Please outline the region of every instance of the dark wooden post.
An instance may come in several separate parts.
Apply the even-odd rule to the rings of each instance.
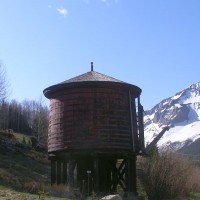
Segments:
[[[113,163],[111,165],[112,167],[111,171],[112,169],[112,181],[113,187],[112,188],[112,192],[116,192],[117,190],[118,179],[117,175],[117,171],[116,166],[117,160],[113,159],[112,160],[111,162]]]
[[[66,184],[67,180],[67,163],[65,160],[63,163],[63,184]]]
[[[134,147],[134,151],[137,152],[139,149],[139,140],[138,125],[137,120],[138,122],[137,116],[137,112],[135,99],[133,99],[131,105],[132,103],[132,118],[133,122],[132,120],[133,126],[133,130],[134,144],[133,143]]]
[[[130,179],[129,175],[130,169],[130,163],[128,162],[130,162],[128,158],[126,156],[125,161],[125,177],[126,191],[124,192],[130,191]]]
[[[136,169],[136,157],[134,156],[129,158],[129,163],[130,167],[129,168],[130,184],[130,192],[133,192],[136,196],[137,194],[137,184]]]
[[[143,149],[144,149],[144,129],[143,114],[143,107],[140,103],[140,99],[138,96],[138,113],[139,127],[139,138],[140,148]]]
[[[56,161],[55,160],[51,160],[51,185],[55,184],[56,182]]]
[[[85,167],[86,163],[86,159],[84,159],[78,158],[77,161],[77,184],[82,187],[82,183],[84,179],[86,182],[86,165]]]
[[[102,192],[109,192],[111,189],[111,164],[112,164],[109,158],[101,156],[102,157],[99,157],[98,165],[99,171],[99,190]]]
[[[135,195],[137,195],[137,176],[136,169],[137,171],[136,167],[136,163],[137,157],[136,156],[132,158],[133,162],[133,171],[134,183],[133,187]]]
[[[69,162],[69,168],[68,172],[69,182],[68,180],[69,184],[69,188],[72,189],[73,188],[74,180],[74,165],[73,160],[70,159]]]
[[[57,161],[57,184],[61,184],[61,162],[59,161]]]
[[[99,160],[98,156],[95,156],[94,161],[94,189],[97,193],[99,190]]]

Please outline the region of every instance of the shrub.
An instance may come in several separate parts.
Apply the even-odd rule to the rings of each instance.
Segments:
[[[59,185],[55,184],[51,186],[48,186],[50,187],[46,190],[48,191],[50,195],[60,197],[65,197],[72,198],[74,195],[74,191],[71,191],[68,186],[64,185],[65,184],[61,184]]]
[[[26,140],[24,136],[23,135],[22,142],[24,144],[26,144]]]
[[[180,196],[184,196],[188,194],[193,190],[196,190],[199,186],[198,181],[199,183],[200,179],[194,181],[194,178],[190,175],[195,176],[196,172],[193,171],[197,169],[189,161],[183,158],[172,153],[166,153],[160,156],[158,155],[154,155],[150,158],[143,159],[141,166],[141,171],[140,178],[146,192],[149,200],[157,200],[172,199]]]
[[[198,192],[199,194],[200,190],[200,167],[198,166],[193,166],[190,173],[190,176],[187,182],[187,187],[191,190],[189,191],[193,193]]]
[[[40,189],[40,183],[39,183],[35,181],[29,180],[31,181],[24,181],[23,184],[23,189],[28,192],[33,193],[37,193]]]

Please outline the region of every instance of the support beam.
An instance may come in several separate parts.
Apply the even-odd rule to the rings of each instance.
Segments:
[[[58,185],[61,184],[61,174],[62,176],[61,167],[61,162],[59,161],[57,161],[57,183]]]
[[[132,116],[133,114],[132,118],[133,122],[132,121],[133,125],[133,129],[134,145],[134,152],[138,152],[140,148],[139,147],[139,134],[138,130],[139,131],[137,113],[136,103],[135,99],[133,99],[132,104]]]
[[[94,161],[94,189],[96,192],[99,191],[99,160],[98,156],[95,156]]]
[[[99,168],[99,191],[104,192],[106,193],[111,191],[111,163],[110,164],[111,160],[110,157],[106,157],[103,156],[99,157],[99,166],[98,164]]]
[[[63,163],[63,184],[66,184],[67,182],[67,163],[65,160]]]
[[[129,167],[129,160],[127,156],[124,160],[125,162],[125,182],[126,188],[125,193],[130,190],[130,183],[129,170],[130,170]]]
[[[83,192],[88,192],[89,187],[89,194],[93,188],[95,192],[116,192],[119,186],[126,192],[137,194],[136,169],[136,155],[132,154],[107,154],[95,154],[87,156],[76,155],[67,160],[63,157],[56,158],[51,160],[51,184],[67,184],[71,190],[75,185]],[[87,171],[91,171],[88,176]],[[89,182],[87,181],[89,177]]]
[[[112,163],[112,186],[111,190],[112,192],[116,192],[117,191],[117,187],[119,184],[124,191],[125,192],[127,187],[126,182],[124,178],[126,172],[125,163],[126,163],[124,158],[118,168],[117,165],[118,160],[114,160],[116,161]]]
[[[72,189],[74,185],[74,166],[73,159],[72,161],[70,158],[69,163],[68,178],[69,188]]]
[[[143,114],[144,110],[143,112],[143,107],[140,103],[140,100],[138,100],[138,113],[139,127],[139,139],[140,149],[144,150],[142,149],[146,148],[144,146],[144,129]]]
[[[129,160],[129,169],[130,185],[129,192],[133,192],[136,196],[137,194],[137,183],[136,168],[136,157],[130,157]]]
[[[117,161],[116,160],[112,160],[111,164],[112,178],[112,184],[111,191],[113,192],[117,192],[118,178],[118,172],[116,167],[116,163]]]
[[[55,160],[51,160],[51,185],[55,184],[56,182],[56,161]]]

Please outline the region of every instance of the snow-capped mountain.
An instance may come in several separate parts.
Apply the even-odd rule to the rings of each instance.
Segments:
[[[192,149],[200,153],[200,82],[192,85],[184,90],[180,91],[172,97],[165,99],[158,104],[150,110],[146,111],[144,117],[145,136],[145,140],[146,144],[152,141],[155,137],[162,129],[165,126],[169,126],[170,128],[163,136],[159,141],[157,145],[161,148],[168,148],[178,150],[182,149],[186,153]],[[196,146],[198,143],[198,147]]]

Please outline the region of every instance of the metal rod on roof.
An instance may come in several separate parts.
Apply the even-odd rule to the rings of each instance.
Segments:
[[[93,71],[93,62],[91,62],[91,71]]]

